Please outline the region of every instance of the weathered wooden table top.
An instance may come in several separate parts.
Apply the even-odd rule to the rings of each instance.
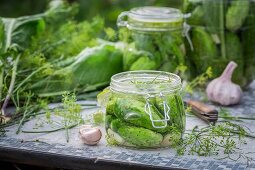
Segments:
[[[153,168],[158,169],[169,169],[173,168],[190,169],[255,169],[255,140],[250,138],[246,138],[247,144],[241,146],[243,152],[248,154],[248,156],[254,159],[247,163],[247,159],[242,158],[237,161],[235,161],[228,159],[218,160],[226,156],[222,154],[212,157],[202,157],[187,155],[181,156],[177,156],[175,151],[172,149],[166,149],[140,150],[110,146],[107,145],[103,133],[103,138],[97,146],[87,146],[82,143],[78,136],[78,126],[70,130],[70,140],[67,144],[64,131],[60,131],[49,133],[19,133],[17,136],[16,131],[18,126],[15,125],[7,128],[6,137],[0,137],[0,159],[14,162],[61,168],[74,169],[121,169],[127,169],[138,168],[149,169]],[[235,116],[244,116],[255,117],[255,81],[245,93],[241,104],[226,108]],[[35,130],[34,128],[44,120],[45,115],[41,115],[23,125],[22,130]],[[187,117],[186,129],[191,129],[196,125],[204,126],[206,123],[195,117]],[[88,107],[83,110],[82,114],[85,118],[89,118],[98,108],[90,108]],[[240,123],[250,128],[253,134],[255,135],[255,121],[247,120]],[[39,130],[55,128],[48,125],[42,124]],[[83,103],[96,103],[96,101],[80,101]],[[240,154],[236,153],[231,156],[236,159]],[[105,134],[103,126],[101,127],[102,130]],[[195,98],[199,98],[199,96],[195,96]]]

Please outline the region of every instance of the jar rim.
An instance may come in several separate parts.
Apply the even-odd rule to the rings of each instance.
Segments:
[[[182,86],[181,79],[178,75],[171,73],[162,71],[146,70],[140,70],[138,71],[131,71],[123,72],[116,74],[111,77],[110,89],[115,92],[144,95],[156,95],[168,93],[172,93],[178,91],[180,91]]]
[[[183,19],[183,15],[181,11],[179,9],[167,7],[161,7],[149,6],[146,6],[142,7],[132,8],[129,13],[128,17],[132,18],[134,20],[142,22],[173,22],[178,21],[181,19]]]

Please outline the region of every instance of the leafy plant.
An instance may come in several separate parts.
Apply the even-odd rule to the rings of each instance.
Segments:
[[[77,4],[68,4],[64,1],[60,0],[58,1],[53,1],[49,4],[49,8],[43,13],[34,15],[15,18],[0,18],[0,91],[1,117],[2,123],[6,123],[11,120],[10,125],[20,120],[20,126],[26,121],[33,117],[33,112],[38,112],[42,107],[36,103],[40,100],[51,101],[57,101],[62,94],[66,91],[75,91],[80,94],[91,91],[95,91],[99,88],[106,86],[109,82],[111,76],[116,73],[122,71],[122,52],[116,48],[114,43],[111,44],[107,42],[102,44],[97,39],[98,34],[103,30],[104,20],[99,17],[95,17],[91,22],[85,21],[79,23],[73,19],[77,11]],[[13,113],[7,113],[6,108],[11,105],[14,105],[16,109]],[[12,115],[12,119],[8,118]]]

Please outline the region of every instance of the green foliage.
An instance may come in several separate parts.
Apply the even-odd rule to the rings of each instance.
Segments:
[[[62,14],[67,12],[65,6],[62,7],[56,7],[54,11],[51,8],[47,11],[43,13],[30,16],[26,16],[15,18],[0,18],[1,22],[0,32],[1,38],[1,50],[0,57],[1,63],[5,63],[1,68],[0,72],[1,78],[0,82],[1,82],[0,94],[3,99],[3,103],[1,112],[5,115],[7,114],[5,110],[11,99],[13,103],[21,103],[20,98],[22,101],[21,97],[16,99],[13,97],[17,93],[22,94],[29,91],[24,90],[22,86],[36,73],[43,70],[44,66],[41,67],[44,63],[40,61],[44,61],[44,57],[41,53],[37,53],[33,51],[27,52],[30,48],[32,37],[39,35],[43,32],[46,31],[45,26],[45,22],[50,13],[52,15],[57,15],[61,12]],[[29,61],[33,61],[26,63],[24,59],[24,63],[22,58],[26,58]],[[29,67],[34,66],[36,63],[40,67],[34,68]],[[24,99],[27,96],[22,96],[24,101]],[[34,61],[34,56],[36,56]],[[15,64],[12,63],[15,61]],[[26,108],[23,110],[27,110]],[[20,60],[17,59],[20,58]],[[5,79],[2,78],[5,77]]]
[[[98,35],[103,31],[104,21],[101,17],[94,17],[91,22],[86,21],[78,22],[73,19],[76,13],[78,8],[77,4],[68,5],[65,1],[60,0],[50,2],[49,7],[44,13],[16,18],[0,18],[0,94],[1,112],[4,117],[8,115],[6,109],[10,104],[14,104],[17,109],[13,116],[20,120],[20,126],[32,117],[34,111],[38,111],[42,107],[35,102],[40,98],[49,97],[49,101],[57,101],[62,94],[66,91],[75,91],[78,93],[84,93],[88,91],[94,91],[107,85],[112,75],[123,70],[122,65],[122,52],[116,48],[114,42],[110,45],[104,44],[100,46],[97,40]],[[31,94],[30,96],[31,100],[27,100],[27,93]],[[29,101],[29,103],[25,104],[24,101]],[[10,120],[10,124],[14,123]]]
[[[31,90],[39,94],[44,96],[46,95],[50,95],[54,93],[59,95],[65,91],[69,91],[73,89],[79,90],[81,88],[92,85],[103,83],[109,83],[110,79],[112,75],[122,71],[122,53],[113,46],[109,45],[103,45],[96,47],[92,48],[88,48],[84,50],[78,55],[75,58],[74,62],[68,66],[54,71],[53,74],[35,83],[31,86]],[[107,63],[107,65],[104,64]]]
[[[98,17],[94,17],[91,22],[85,21],[77,23],[77,22],[73,20],[69,20],[65,23],[61,24],[60,27],[56,28],[49,26],[48,30],[39,36],[35,37],[32,42],[35,50],[41,49],[42,47],[42,52],[45,52],[47,55],[47,57],[58,57],[62,56],[66,58],[74,56],[78,54],[86,47],[91,47],[97,45],[96,37],[97,37],[99,33],[103,30],[104,22],[103,18]]]

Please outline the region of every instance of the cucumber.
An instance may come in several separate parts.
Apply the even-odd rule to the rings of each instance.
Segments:
[[[106,115],[114,115],[114,113],[115,101],[113,100],[109,100],[106,106]]]
[[[235,61],[238,65],[237,70],[234,72],[233,77],[233,81],[238,84],[242,86],[243,86],[246,84],[246,80],[244,76],[243,77],[244,70],[243,53],[242,45],[238,36],[235,34],[231,32],[227,32],[226,35],[226,47],[227,61]],[[227,64],[228,63],[224,64],[227,65]]]
[[[243,24],[245,20],[249,13],[250,5],[250,4],[249,0],[233,0],[235,1],[231,1],[231,4],[227,11],[226,16],[226,28],[230,30],[231,31],[235,31],[239,29]]]
[[[168,131],[170,129],[166,128],[154,128],[150,119],[150,115],[145,112],[145,104],[147,103],[138,100],[127,98],[122,98],[116,97],[108,104],[106,109],[108,114],[108,112],[113,112],[116,117],[120,119],[133,125],[143,127],[157,132],[164,133]],[[151,113],[154,120],[162,120],[163,118],[162,114],[160,113],[154,105],[151,105]],[[157,126],[164,126],[164,122],[155,122],[156,127]]]
[[[134,145],[137,147],[142,148],[146,148],[151,147],[151,148],[160,146],[161,143],[163,139],[163,137],[161,134],[154,132],[151,130],[140,127],[138,127],[132,126],[124,122],[119,119],[116,119],[111,122],[111,129],[120,135],[126,142]]]
[[[173,94],[175,95],[167,96],[166,99],[158,97],[156,97],[155,104],[155,105],[159,111],[160,111],[162,115],[164,115],[164,111],[163,102],[165,99],[167,103],[170,108],[169,114],[170,120],[168,124],[171,126],[173,126],[177,127],[180,131],[180,132],[184,132],[185,130],[186,119],[185,118],[184,106],[181,98],[179,95]]]
[[[241,33],[242,43],[243,48],[244,52],[243,54],[244,66],[244,74],[247,79],[247,84],[249,84],[255,77],[255,37],[255,3],[251,3],[250,10],[250,12],[247,18],[243,27],[244,28]]]
[[[197,25],[201,26],[204,25],[204,10],[202,6],[201,5],[197,6],[193,11],[192,10],[191,17],[187,19],[188,24],[193,25]]]
[[[191,34],[191,38],[194,49],[194,50],[191,54],[191,59],[194,64],[196,68],[196,70],[199,70],[198,74],[204,73],[210,65],[214,59],[219,59],[216,45],[213,40],[211,36],[206,30],[201,27],[196,27],[192,30]]]
[[[105,122],[105,127],[106,129],[110,128],[110,125],[112,121],[113,120],[117,118],[113,115],[106,115]]]
[[[157,63],[153,60],[146,56],[142,56],[139,58],[131,65],[130,70],[130,71],[139,70],[155,70],[157,67]]]

